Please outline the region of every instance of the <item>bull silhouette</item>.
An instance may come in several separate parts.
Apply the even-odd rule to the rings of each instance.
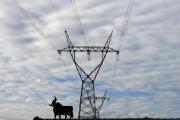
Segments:
[[[71,106],[64,106],[60,103],[55,101],[57,101],[57,100],[55,96],[53,97],[55,97],[51,104],[51,105],[49,103],[49,106],[52,106],[53,108],[54,115],[54,119],[56,119],[56,116],[59,115],[59,119],[61,119],[61,115],[65,115],[65,120],[67,117],[67,115],[70,116],[70,119],[73,118],[73,107]]]

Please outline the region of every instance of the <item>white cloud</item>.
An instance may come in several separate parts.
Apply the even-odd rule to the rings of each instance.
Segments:
[[[179,110],[180,86],[179,82],[180,60],[179,53],[180,49],[179,32],[180,25],[179,20],[180,20],[179,13],[180,9],[178,0],[169,1],[167,0],[157,0],[149,1],[135,0],[124,40],[122,46],[115,79],[113,78],[114,70],[114,61],[117,57],[112,53],[108,54],[107,58],[104,63],[95,83],[97,95],[103,95],[105,90],[108,89],[108,97],[113,83],[113,88],[110,103],[105,103],[101,111],[100,117],[134,117],[134,118],[147,116],[150,117],[179,117]],[[58,54],[53,48],[35,29],[22,14],[11,1],[0,1],[1,5],[0,12],[0,25],[1,29],[0,40],[0,106],[0,120],[32,119],[36,116],[47,118],[53,118],[53,113],[52,108],[47,105],[53,100],[53,96],[57,96],[58,100],[64,105],[73,105],[75,118],[78,114],[79,94],[81,82],[73,62],[69,53],[63,53],[63,57],[66,62],[67,67],[71,76],[71,81],[61,61],[58,61]],[[90,1],[86,1],[76,0],[78,10],[86,37],[88,45],[104,45],[113,27],[113,23],[114,1],[109,0],[98,1],[94,0]],[[40,0],[32,2],[29,0],[18,0],[19,4],[23,7],[31,18],[48,38],[60,49],[67,47],[66,38],[62,27],[49,1]],[[84,45],[79,32],[70,1],[64,1],[52,0],[60,17],[62,23],[68,33],[71,40],[74,45]],[[117,0],[117,4],[115,24],[111,47],[116,49],[118,46],[129,0],[127,1]],[[78,62],[88,72],[89,70],[86,53],[82,54],[77,54],[76,58]],[[93,69],[100,61],[102,54],[95,54],[91,53],[91,64]]]

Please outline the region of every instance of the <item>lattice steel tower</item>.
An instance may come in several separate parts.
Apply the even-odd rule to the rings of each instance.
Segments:
[[[65,32],[67,40],[68,47],[65,48],[57,51],[59,52],[57,53],[61,54],[61,52],[70,52],[70,54],[72,58],[77,70],[79,75],[82,82],[80,99],[79,108],[78,119],[86,119],[90,118],[92,119],[96,119],[100,118],[99,112],[103,104],[106,99],[109,100],[106,96],[106,91],[103,97],[97,97],[95,96],[95,92],[94,83],[98,73],[105,59],[108,52],[116,52],[117,55],[119,55],[119,51],[116,50],[109,47],[113,31],[111,33],[107,41],[104,46],[73,46],[72,42],[71,42],[69,37],[66,31]],[[102,59],[101,61],[89,74],[85,72],[77,62],[76,63],[75,54],[78,52],[87,52],[88,57],[90,60],[90,53],[93,52],[101,52],[102,54]],[[96,104],[96,100],[100,100],[98,99],[102,100],[101,103],[101,105],[97,107]]]

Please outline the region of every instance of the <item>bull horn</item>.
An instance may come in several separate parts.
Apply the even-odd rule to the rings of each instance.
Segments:
[[[56,96],[53,97],[56,99]]]
[[[53,106],[51,105],[49,104],[49,106]]]
[[[54,100],[57,100],[56,96],[54,96]]]

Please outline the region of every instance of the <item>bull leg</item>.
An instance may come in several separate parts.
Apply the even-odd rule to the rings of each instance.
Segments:
[[[56,114],[54,114],[54,119],[56,120]]]
[[[73,111],[70,115],[70,119],[73,118]]]
[[[59,115],[59,119],[61,119],[61,115]]]
[[[67,115],[65,115],[65,120],[67,117]]]

